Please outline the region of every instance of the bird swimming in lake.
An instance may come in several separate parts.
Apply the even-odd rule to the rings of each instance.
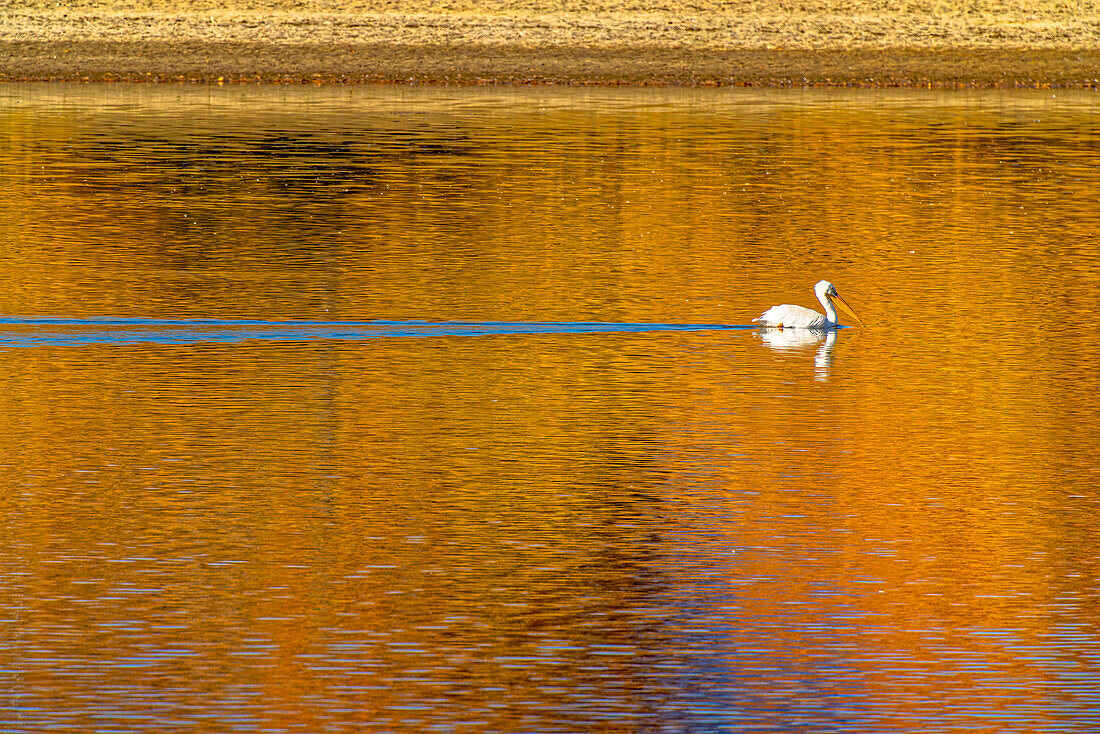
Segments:
[[[753,320],[765,327],[815,329],[834,329],[840,326],[834,304],[839,306],[861,324],[863,323],[843,298],[839,296],[835,288],[830,282],[823,280],[815,285],[815,294],[825,310],[825,315],[801,306],[786,304],[772,307]]]

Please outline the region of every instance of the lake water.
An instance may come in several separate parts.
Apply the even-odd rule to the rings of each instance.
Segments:
[[[3,85],[0,99],[0,732],[878,732],[891,731],[1088,732],[1100,730],[1100,98],[1096,93],[110,86]],[[814,306],[813,283],[829,278],[866,323],[825,336],[751,329],[750,319],[778,302]]]

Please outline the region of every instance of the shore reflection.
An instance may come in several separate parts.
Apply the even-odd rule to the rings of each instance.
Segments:
[[[1095,207],[1100,194],[1100,120],[1093,95],[840,93],[674,90],[67,87],[0,89],[0,350],[0,566],[10,630],[0,648],[13,713],[5,732],[162,731],[364,732],[919,731],[1100,732],[1095,680],[1096,604],[1100,347],[1088,310],[1100,297]],[[874,328],[818,333],[747,328],[762,304],[780,303],[823,274],[844,284]]]

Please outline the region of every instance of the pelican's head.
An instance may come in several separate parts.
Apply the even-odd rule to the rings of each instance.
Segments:
[[[844,311],[862,325],[862,320],[856,315],[850,306],[839,294],[833,284],[825,280],[820,280],[815,287],[815,292],[819,300],[824,304],[826,299],[835,306],[839,306]]]

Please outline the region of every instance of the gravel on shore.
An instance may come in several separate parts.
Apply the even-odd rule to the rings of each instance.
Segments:
[[[814,3],[777,0],[705,0],[638,5],[621,0],[574,7],[567,1],[548,6],[533,0],[429,3],[422,0],[274,0],[262,4],[250,1],[71,0],[63,4],[37,0],[0,0],[0,81],[112,81],[430,83],[891,86],[1100,87],[1100,2],[1041,0],[1013,3],[984,0],[968,3],[835,0]]]

